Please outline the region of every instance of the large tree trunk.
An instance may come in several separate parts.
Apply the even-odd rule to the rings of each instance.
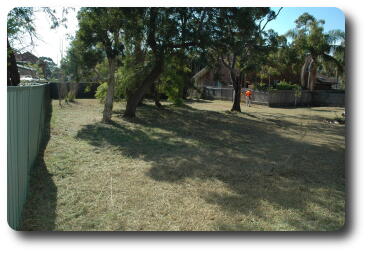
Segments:
[[[315,85],[317,76],[317,67],[314,61],[313,61],[310,69],[309,78],[309,85],[308,83],[309,90],[313,91],[315,89]]]
[[[231,78],[234,90],[234,94],[233,105],[231,111],[234,111],[241,112],[240,101],[241,103],[241,85],[238,78],[237,78],[235,73],[231,72]]]
[[[59,106],[62,107],[62,101],[63,99],[65,103],[68,104],[68,93],[69,91],[68,84],[66,83],[64,74],[60,77],[59,82],[57,85],[58,93]]]
[[[114,90],[115,82],[116,59],[116,57],[115,56],[114,58],[110,58],[108,59],[109,69],[109,74],[108,83],[107,94],[105,99],[105,103],[104,107],[103,114],[102,122],[107,123],[111,121],[113,105]]]
[[[189,95],[189,91],[188,93],[189,89],[188,86],[185,86],[183,89],[182,95],[182,99],[186,100]]]
[[[241,90],[239,85],[235,85],[237,86],[234,86],[234,98],[233,105],[231,111],[234,111],[241,112],[240,102],[241,100]]]
[[[178,90],[178,98],[185,99],[184,92],[184,87],[182,87],[180,86]]]
[[[155,62],[154,66],[150,72],[138,86],[133,93],[128,96],[127,98],[127,102],[126,109],[124,115],[124,117],[132,118],[135,117],[136,109],[139,102],[143,97],[149,89],[157,79],[161,73],[163,68],[163,59],[159,59]]]
[[[75,102],[75,100],[77,96],[79,85],[80,84],[76,82],[74,83],[70,83],[69,95],[68,97],[70,98],[68,98],[70,102]]]
[[[300,83],[302,88],[307,88],[308,84],[307,84],[305,76],[306,76],[306,73],[308,73],[307,70],[307,61],[306,59],[302,67],[300,75]]]
[[[20,82],[20,77],[17,66],[15,55],[13,50],[10,45],[9,41],[7,39],[7,85],[10,86],[17,86]]]
[[[154,98],[155,106],[159,108],[162,108],[162,104],[160,102],[160,96],[158,87],[158,83],[155,82],[152,87],[153,87],[153,94]]]
[[[269,74],[268,76],[268,87],[270,87],[271,83],[271,79]]]

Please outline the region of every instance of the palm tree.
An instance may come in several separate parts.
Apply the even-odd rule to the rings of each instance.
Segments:
[[[301,86],[313,90],[315,87],[317,72],[317,67],[322,63],[331,63],[335,65],[339,73],[343,73],[344,60],[345,36],[344,32],[338,30],[334,30],[329,33],[324,33],[323,29],[324,21],[322,20],[317,20],[308,13],[304,13],[295,21],[296,25],[296,28],[288,32],[287,36],[293,39],[292,45],[298,50],[300,54],[304,56],[305,60],[301,72]]]

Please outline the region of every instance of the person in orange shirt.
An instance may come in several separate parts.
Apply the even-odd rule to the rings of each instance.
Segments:
[[[251,104],[251,98],[252,92],[249,90],[248,90],[245,92],[246,106],[249,106],[250,108]]]

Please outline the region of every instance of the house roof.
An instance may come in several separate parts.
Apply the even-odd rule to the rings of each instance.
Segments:
[[[201,78],[208,74],[208,73],[210,70],[207,66],[205,67],[195,74],[192,78],[192,79],[196,80]]]
[[[34,63],[34,64],[39,62],[39,58],[34,55],[31,53],[27,51],[28,52],[18,54],[17,52],[15,55],[16,61],[27,62],[29,62]]]
[[[317,83],[322,84],[326,84],[331,85],[338,84],[338,80],[335,78],[326,76],[326,75],[321,74],[317,74]]]
[[[194,80],[196,84],[200,84],[204,85],[204,83],[213,82],[218,81],[222,83],[222,85],[229,86],[233,85],[232,84],[230,73],[230,70],[221,62],[217,63],[219,64],[212,66],[207,66],[198,72],[192,77]],[[237,69],[233,70],[238,74],[241,72]]]
[[[18,64],[17,65],[18,69],[23,69],[33,71],[35,71],[35,69],[33,68]]]

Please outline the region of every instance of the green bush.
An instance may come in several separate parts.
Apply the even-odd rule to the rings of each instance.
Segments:
[[[268,85],[265,83],[262,82],[258,84],[255,84],[254,88],[256,89],[254,90],[263,91],[267,91],[268,89]]]
[[[103,103],[105,99],[107,93],[107,89],[108,85],[107,82],[105,82],[98,86],[98,87],[95,94],[96,99],[99,99],[100,102]]]
[[[84,90],[84,92],[88,93],[89,92],[91,91],[91,85],[87,84]]]
[[[162,89],[161,91],[167,96],[169,101],[178,106],[182,106],[184,103],[183,99],[184,95],[184,91],[190,87],[191,87],[191,73],[190,64],[188,60],[185,56],[179,57],[181,56],[173,56],[167,58],[165,64],[164,71],[160,77],[160,82]]]
[[[95,94],[95,98],[98,99],[99,99],[100,103],[103,103],[107,94],[107,90],[108,86],[107,82],[103,82],[102,84],[98,86]],[[123,89],[121,85],[119,87],[119,84],[116,84],[114,90],[114,101],[119,101],[124,97],[123,93]]]
[[[182,106],[184,103],[183,99],[179,96],[180,92],[178,90],[182,88],[179,86],[171,85],[171,86],[166,84],[165,90],[165,94],[168,96],[168,100],[174,104],[174,105],[178,106]]]
[[[280,82],[276,85],[274,89],[279,90],[297,90],[299,89],[299,85],[295,84],[291,84],[287,82],[284,80]]]

